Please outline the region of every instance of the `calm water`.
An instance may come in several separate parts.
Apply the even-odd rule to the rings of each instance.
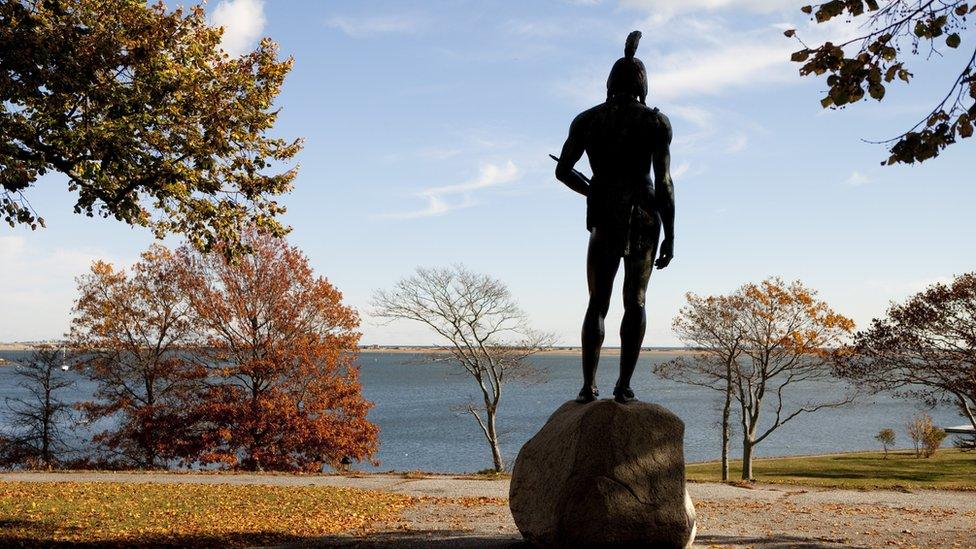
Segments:
[[[404,353],[363,353],[360,359],[364,396],[375,404],[369,418],[380,427],[379,470],[419,470],[453,472],[477,471],[491,466],[490,452],[473,417],[452,412],[452,407],[479,397],[475,382],[445,362],[421,363],[421,356]],[[830,409],[800,416],[779,429],[757,447],[759,456],[809,454],[877,448],[873,437],[881,428],[892,427],[898,434],[900,447],[909,442],[904,432],[904,421],[921,408],[914,402],[879,395],[840,409]],[[502,451],[510,463],[522,444],[543,425],[550,412],[577,393],[581,381],[577,357],[548,355],[533,358],[536,365],[549,371],[549,382],[530,385],[511,384],[505,389],[497,423],[503,434]],[[633,384],[640,399],[663,404],[686,422],[685,449],[687,461],[718,459],[720,450],[720,413],[723,396],[718,392],[661,380],[650,372],[652,362],[669,358],[663,355],[642,358]],[[797,384],[792,400],[800,404],[813,395],[841,394],[842,387],[834,384]],[[11,367],[0,367],[0,410],[4,410],[3,397],[20,395]],[[616,357],[604,357],[598,377],[599,385],[608,394],[616,378]],[[929,411],[937,425],[956,425],[964,422],[951,408],[939,408]],[[64,395],[65,400],[84,400],[92,394],[92,385],[81,377],[72,390]],[[24,353],[0,351],[0,357],[15,360]]]

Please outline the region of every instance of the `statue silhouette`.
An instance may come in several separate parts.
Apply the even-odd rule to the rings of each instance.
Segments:
[[[587,256],[588,306],[581,330],[583,386],[576,401],[589,403],[599,396],[595,377],[605,333],[604,324],[611,297],[613,283],[622,258],[624,266],[624,314],[620,331],[621,339],[620,372],[613,393],[618,403],[636,400],[630,384],[642,344],[646,328],[645,293],[653,267],[666,268],[673,256],[674,194],[669,169],[672,132],[668,118],[657,109],[646,106],[647,77],[644,65],[635,55],[641,33],[635,30],[627,37],[624,57],[615,62],[608,79],[606,101],[578,115],[572,123],[555,171],[556,179],[587,198],[586,226],[590,234]],[[585,151],[594,176],[589,180],[573,168]],[[662,225],[665,239],[658,245]]]

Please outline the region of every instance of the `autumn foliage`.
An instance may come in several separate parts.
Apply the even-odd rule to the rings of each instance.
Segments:
[[[680,337],[697,348],[699,352],[688,358],[684,357],[656,366],[655,372],[669,379],[726,391],[728,402],[733,400],[738,404],[743,452],[742,479],[752,479],[752,460],[754,448],[780,427],[800,415],[846,404],[853,398],[853,392],[833,399],[820,394],[795,395],[801,382],[824,382],[832,380],[831,366],[854,328],[853,321],[835,311],[812,290],[798,281],[786,282],[775,276],[757,283],[745,284],[729,295],[704,297],[688,294],[688,302],[675,320],[675,328]],[[723,412],[723,424],[728,422],[727,407]]]
[[[804,6],[800,9],[818,23],[843,21],[857,28],[846,38],[809,46],[800,39],[793,28],[784,32],[787,37],[796,37],[803,48],[792,54],[791,60],[801,64],[799,75],[825,77],[828,94],[820,102],[824,108],[841,108],[869,97],[880,102],[885,98],[887,88],[898,82],[909,83],[913,76],[909,69],[910,57],[918,55],[930,59],[943,58],[943,53],[961,47],[976,6],[966,0],[827,0]],[[890,156],[883,164],[923,162],[937,156],[946,148],[973,135],[976,121],[976,53],[965,56],[957,77],[935,106],[906,132],[885,142],[890,147]]]
[[[201,404],[209,427],[206,449],[198,458],[248,470],[320,470],[323,464],[337,465],[344,457],[366,460],[376,451],[378,429],[365,418],[371,404],[362,398],[355,358],[358,340],[358,314],[341,302],[341,293],[324,278],[316,277],[303,254],[283,240],[249,232],[243,240],[254,252],[231,263],[223,254],[201,254],[186,247],[178,252],[182,283],[195,315],[195,323],[201,335],[200,359],[208,373],[208,387]]]
[[[346,459],[369,460],[377,449],[377,428],[365,418],[371,405],[362,398],[355,358],[359,336],[357,312],[341,303],[341,293],[324,278],[316,277],[303,254],[283,240],[249,231],[242,240],[254,253],[228,262],[221,249],[206,255],[188,246],[173,252],[156,245],[127,273],[101,261],[94,264],[91,273],[79,279],[80,293],[72,329],[72,343],[84,358],[80,366],[97,384],[96,400],[81,405],[91,419],[118,417],[118,426],[97,435],[97,441],[125,466],[158,467],[177,460],[185,465],[212,464],[251,470],[292,470],[315,471]]]
[[[168,461],[191,455],[198,450],[199,438],[193,431],[196,421],[191,403],[196,403],[205,372],[191,360],[186,350],[193,337],[193,317],[181,288],[172,253],[162,246],[152,246],[127,272],[102,261],[94,262],[89,273],[78,278],[79,297],[75,305],[70,335],[71,345],[80,352],[78,366],[96,385],[95,400],[80,405],[90,421],[111,418],[117,422],[114,427],[97,434],[94,440],[109,454],[106,459],[124,466],[151,468],[164,466]]]
[[[967,273],[956,277],[950,283],[937,283],[899,303],[893,304],[884,317],[875,319],[868,328],[857,333],[849,353],[840,359],[835,368],[837,374],[876,391],[892,391],[903,397],[918,398],[931,406],[941,402],[957,406],[963,416],[976,428],[976,273]]]
[[[374,524],[395,519],[402,510],[417,502],[416,498],[392,493],[326,486],[285,486],[178,483],[135,483],[117,482],[0,482],[0,547],[218,547],[222,548],[289,545],[328,544],[321,541],[323,537],[349,531],[362,531]]]

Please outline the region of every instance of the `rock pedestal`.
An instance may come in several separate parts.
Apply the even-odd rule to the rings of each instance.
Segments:
[[[640,402],[619,404],[610,399],[584,404],[569,401],[554,412],[542,429],[521,448],[513,468],[510,491],[510,508],[517,527],[527,541],[539,547],[629,547],[684,548],[691,546],[695,533],[695,510],[685,489],[683,444],[684,424],[677,416],[659,405]]]

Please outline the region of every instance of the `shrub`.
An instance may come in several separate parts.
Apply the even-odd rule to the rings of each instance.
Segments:
[[[934,455],[946,437],[945,431],[936,427],[932,423],[932,419],[927,413],[920,413],[913,416],[909,421],[906,427],[908,433],[914,445],[916,458],[924,457],[927,458]]]
[[[937,451],[947,435],[944,430],[934,427],[930,427],[923,435],[922,444],[923,442],[923,456],[926,458],[933,456]]]
[[[925,413],[920,413],[913,416],[906,425],[906,431],[913,443],[916,458],[921,457],[922,440],[926,431],[932,428],[932,421],[930,416]]]

